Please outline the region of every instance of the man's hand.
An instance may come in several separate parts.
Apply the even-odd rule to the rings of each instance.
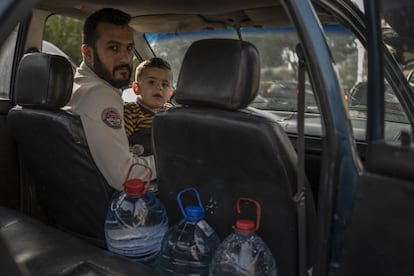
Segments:
[[[139,144],[134,144],[134,145],[130,147],[130,152],[134,153],[133,154],[138,156],[143,154],[144,153],[144,149],[143,145]]]

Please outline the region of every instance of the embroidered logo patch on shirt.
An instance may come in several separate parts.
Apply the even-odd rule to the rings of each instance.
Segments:
[[[101,116],[102,117],[102,121],[108,126],[115,129],[118,129],[122,127],[122,121],[121,116],[115,108],[112,107],[104,109]]]

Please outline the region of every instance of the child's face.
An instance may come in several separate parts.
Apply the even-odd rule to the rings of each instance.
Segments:
[[[163,106],[170,98],[172,90],[172,73],[170,70],[153,67],[147,67],[144,71],[137,83],[137,89],[134,89],[136,93],[139,97],[142,103],[146,106],[152,108],[159,108]]]

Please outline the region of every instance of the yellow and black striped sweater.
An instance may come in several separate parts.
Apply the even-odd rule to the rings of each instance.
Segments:
[[[124,104],[124,121],[125,129],[128,139],[129,145],[132,146],[136,144],[141,144],[144,148],[144,155],[149,155],[153,154],[152,147],[151,136],[151,132],[152,124],[155,114],[155,112],[145,107],[138,102],[130,102]],[[163,111],[168,109],[173,106],[169,103],[166,103],[160,111]]]

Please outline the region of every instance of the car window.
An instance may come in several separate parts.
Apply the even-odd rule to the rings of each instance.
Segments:
[[[18,31],[18,27],[16,27],[13,32],[11,32],[8,38],[2,46],[0,50],[0,99],[10,99],[10,85],[12,69],[13,58],[16,45]]]
[[[254,107],[270,111],[296,111],[297,84],[296,80],[297,76],[297,58],[295,52],[295,48],[298,43],[298,39],[295,31],[291,28],[240,28],[240,34],[242,39],[250,42],[258,48],[261,56],[261,77],[258,95],[250,105]],[[227,29],[223,30],[208,30],[190,33],[172,34],[146,34],[146,37],[155,54],[168,60],[172,65],[174,76],[178,76],[180,66],[184,57],[185,52],[191,43],[202,38],[228,38],[237,39],[238,35],[235,29]],[[313,96],[312,88],[308,84],[306,97],[308,106],[312,107],[308,111],[317,111],[317,107],[316,102]]]
[[[276,114],[288,114],[297,111],[297,90],[298,61],[295,50],[299,40],[295,31],[291,28],[241,28],[240,32],[242,39],[253,43],[259,50],[261,57],[261,80],[258,95],[250,105]],[[364,48],[354,34],[346,28],[338,24],[325,24],[324,28],[328,44],[331,50],[340,79],[342,83],[344,104],[348,106],[351,122],[356,140],[365,140],[366,126],[366,89],[360,89],[367,80],[367,58]],[[191,43],[202,38],[237,38],[237,32],[231,29],[217,31],[209,30],[200,32],[173,34],[145,34],[147,41],[156,55],[164,58],[170,62],[173,68],[174,76],[178,76],[180,66],[186,51]],[[401,130],[409,127],[407,118],[392,88],[389,85],[385,96],[386,122],[385,135],[386,139],[393,140],[397,139]],[[319,108],[312,87],[308,81],[306,85],[305,106],[307,114],[319,114]],[[322,135],[321,121],[313,115],[308,115],[305,119],[305,132],[309,135]],[[293,123],[291,127],[284,128],[289,132],[296,132],[296,127]],[[309,118],[308,126],[312,124],[312,128],[306,128],[306,118]]]
[[[367,115],[367,101],[368,103],[367,92],[368,87],[367,80],[367,57],[366,52],[362,47],[360,43],[356,39],[357,50],[357,54],[355,62],[359,65],[355,68],[358,76],[355,78],[354,82],[347,92],[346,97],[348,109],[355,135],[357,140],[365,140],[365,134]],[[384,82],[385,86],[384,97],[384,130],[384,140],[395,141],[399,139],[402,130],[409,130],[410,127],[407,115],[404,110],[395,92],[385,78]],[[335,54],[335,48],[333,48]]]
[[[71,63],[75,67],[80,64],[82,57],[80,49],[82,42],[82,30],[83,22],[79,20],[70,17],[59,15],[53,15],[48,17],[45,26],[43,38],[43,42],[41,51],[46,53],[57,54],[68,58]]]
[[[225,30],[206,30],[194,32],[182,33],[149,33],[145,34],[145,37],[156,56],[163,58],[170,63],[173,73],[174,79],[174,83],[176,83],[177,79],[184,56],[186,52],[189,47],[193,42],[201,39],[216,38],[237,38],[237,34],[235,30],[231,29],[227,29]]]

